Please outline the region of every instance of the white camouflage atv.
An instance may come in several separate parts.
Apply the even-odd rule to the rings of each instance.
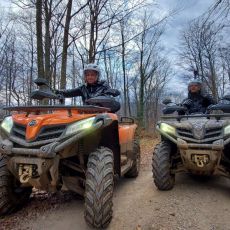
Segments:
[[[222,175],[230,178],[230,104],[224,104],[222,103],[212,106],[208,114],[175,115],[170,115],[173,113],[183,111],[186,113],[186,107],[171,104],[164,109],[164,114],[158,123],[156,128],[159,132],[161,136],[161,141],[155,148],[152,160],[152,167],[154,182],[159,190],[168,190],[172,189],[175,183],[175,174],[181,172],[188,172],[194,175]],[[226,95],[225,99],[230,101],[230,97]]]

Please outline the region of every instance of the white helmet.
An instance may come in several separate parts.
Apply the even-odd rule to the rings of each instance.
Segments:
[[[202,86],[202,81],[201,81],[197,79],[193,79],[195,80],[191,80],[188,84],[188,87],[194,84],[196,84]]]
[[[100,76],[100,69],[98,65],[93,63],[91,63],[86,65],[85,64],[84,70],[84,74],[85,76],[85,72],[89,70],[91,70],[96,71],[98,75],[98,80]]]
[[[188,91],[191,85],[199,85],[200,87],[200,91],[203,87],[202,86],[202,81],[201,81],[198,79],[195,79],[191,80],[188,84]]]

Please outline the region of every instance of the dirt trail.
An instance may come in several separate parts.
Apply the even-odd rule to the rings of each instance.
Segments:
[[[144,159],[141,172],[138,178],[134,179],[128,179],[122,178],[116,183],[114,195],[114,209],[113,219],[108,229],[112,230],[133,229],[150,229],[155,230],[159,229],[164,230],[168,229],[172,230],[177,229],[225,230],[230,229],[230,180],[223,178],[217,177],[204,181],[197,181],[190,176],[185,174],[176,177],[176,184],[173,190],[165,192],[159,192],[153,184],[151,169],[151,154],[144,154]],[[80,229],[78,230],[90,229],[85,223],[83,216],[84,205],[84,201],[72,196],[66,198],[62,193],[61,199],[54,197],[43,198],[43,200],[37,196],[23,209],[16,214],[12,215],[6,219],[0,220],[0,229],[5,229],[1,226],[7,226],[5,223],[14,221],[14,226],[11,225],[10,229],[28,229],[41,230],[45,229],[54,230],[63,229],[67,230]],[[16,220],[14,215],[17,215]]]

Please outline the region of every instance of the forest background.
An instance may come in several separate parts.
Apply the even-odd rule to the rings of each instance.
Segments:
[[[153,130],[161,112],[161,102],[163,98],[170,96],[174,101],[179,102],[186,96],[186,85],[189,79],[197,78],[201,80],[208,91],[218,100],[225,94],[229,94],[230,72],[230,43],[229,36],[230,20],[229,16],[230,8],[230,0],[201,1],[206,4],[203,11],[190,12],[196,16],[185,21],[180,15],[195,1],[186,1],[173,0],[166,8],[162,7],[167,1],[131,0],[81,0],[77,1],[69,0],[22,0],[4,1],[0,0],[0,107],[7,106],[31,105],[38,103],[31,100],[30,94],[37,87],[33,82],[36,78],[41,77],[47,80],[53,89],[59,89],[74,88],[84,83],[82,72],[85,64],[95,62],[100,66],[102,74],[101,78],[106,80],[112,88],[116,88],[121,91],[121,95],[118,99],[121,103],[122,107],[119,113],[123,115],[136,117],[140,126],[148,130]],[[172,56],[168,51],[167,46],[170,42],[171,36],[169,28],[172,23],[179,25],[173,27],[177,32],[177,43]],[[78,104],[82,102],[76,98],[66,100],[66,104]],[[183,20],[183,27],[179,26]]]

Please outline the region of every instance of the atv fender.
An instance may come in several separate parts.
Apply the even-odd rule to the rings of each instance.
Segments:
[[[101,131],[101,139],[100,146],[103,146],[108,148],[111,150],[112,150],[114,157],[114,174],[121,175],[120,168],[120,147],[118,129],[118,122],[117,120],[113,120],[108,126],[104,127]]]
[[[119,127],[119,141],[121,148],[121,154],[127,152],[132,152],[134,143],[135,136],[137,125],[135,124],[128,124],[130,125],[125,124],[121,124]]]

